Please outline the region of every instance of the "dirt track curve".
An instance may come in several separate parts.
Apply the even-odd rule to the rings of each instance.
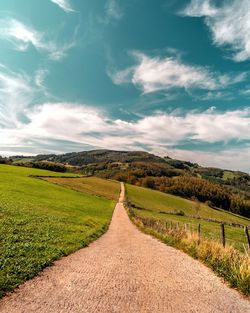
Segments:
[[[0,303],[0,313],[93,313],[125,312],[155,313],[172,312],[177,313],[190,312],[230,312],[234,313],[238,312],[245,313],[250,312],[250,305],[248,301],[243,299],[236,291],[230,289],[207,268],[184,253],[167,246],[153,238],[140,232],[130,221],[123,206],[124,189],[122,185],[122,190],[119,202],[116,206],[111,224],[107,233],[88,247],[58,261],[51,267],[43,271],[41,275],[25,283],[13,293],[5,297]]]

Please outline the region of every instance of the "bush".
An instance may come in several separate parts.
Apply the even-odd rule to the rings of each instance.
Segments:
[[[155,187],[155,182],[153,178],[151,177],[145,177],[142,181],[142,186],[154,189]]]

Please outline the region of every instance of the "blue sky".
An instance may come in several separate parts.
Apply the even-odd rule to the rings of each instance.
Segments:
[[[248,0],[211,1],[207,0],[102,0],[1,0],[0,7],[0,155],[51,153],[59,153],[103,148],[123,150],[145,150],[156,154],[194,161],[206,165],[250,171],[250,74],[249,70],[250,54],[250,4]]]

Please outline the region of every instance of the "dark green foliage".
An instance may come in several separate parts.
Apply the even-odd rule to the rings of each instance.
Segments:
[[[178,160],[174,159],[166,158],[165,159],[167,163],[175,168],[180,169],[188,169],[194,167],[194,168],[198,167],[198,164],[195,164],[190,162]]]
[[[122,162],[124,163],[138,161],[146,161],[150,162],[154,161],[161,162],[165,162],[162,158],[146,152],[140,151],[124,151],[102,150],[94,150],[92,151],[85,151],[76,153],[76,152],[59,155],[38,155],[36,158],[38,161],[43,160],[68,164],[78,166],[80,166],[92,163],[109,162]]]
[[[8,158],[5,158],[0,156],[0,164],[6,164],[10,163],[10,159],[9,161]]]
[[[67,167],[62,164],[51,162],[46,162],[43,161],[39,162],[33,162],[31,167],[41,169],[48,170],[56,172],[61,172],[63,173],[67,171]]]

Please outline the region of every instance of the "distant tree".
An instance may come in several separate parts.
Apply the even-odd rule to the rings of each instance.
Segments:
[[[62,165],[64,164],[55,163],[46,161],[42,161],[40,162],[36,162],[32,163],[32,167],[41,169],[53,171],[58,172],[66,172],[67,170],[66,166]]]
[[[7,158],[5,158],[1,156],[0,157],[0,164],[10,164],[11,162],[11,160]]]
[[[155,182],[153,178],[151,177],[146,177],[144,178],[143,178],[142,182],[142,186],[154,189],[155,187]]]

